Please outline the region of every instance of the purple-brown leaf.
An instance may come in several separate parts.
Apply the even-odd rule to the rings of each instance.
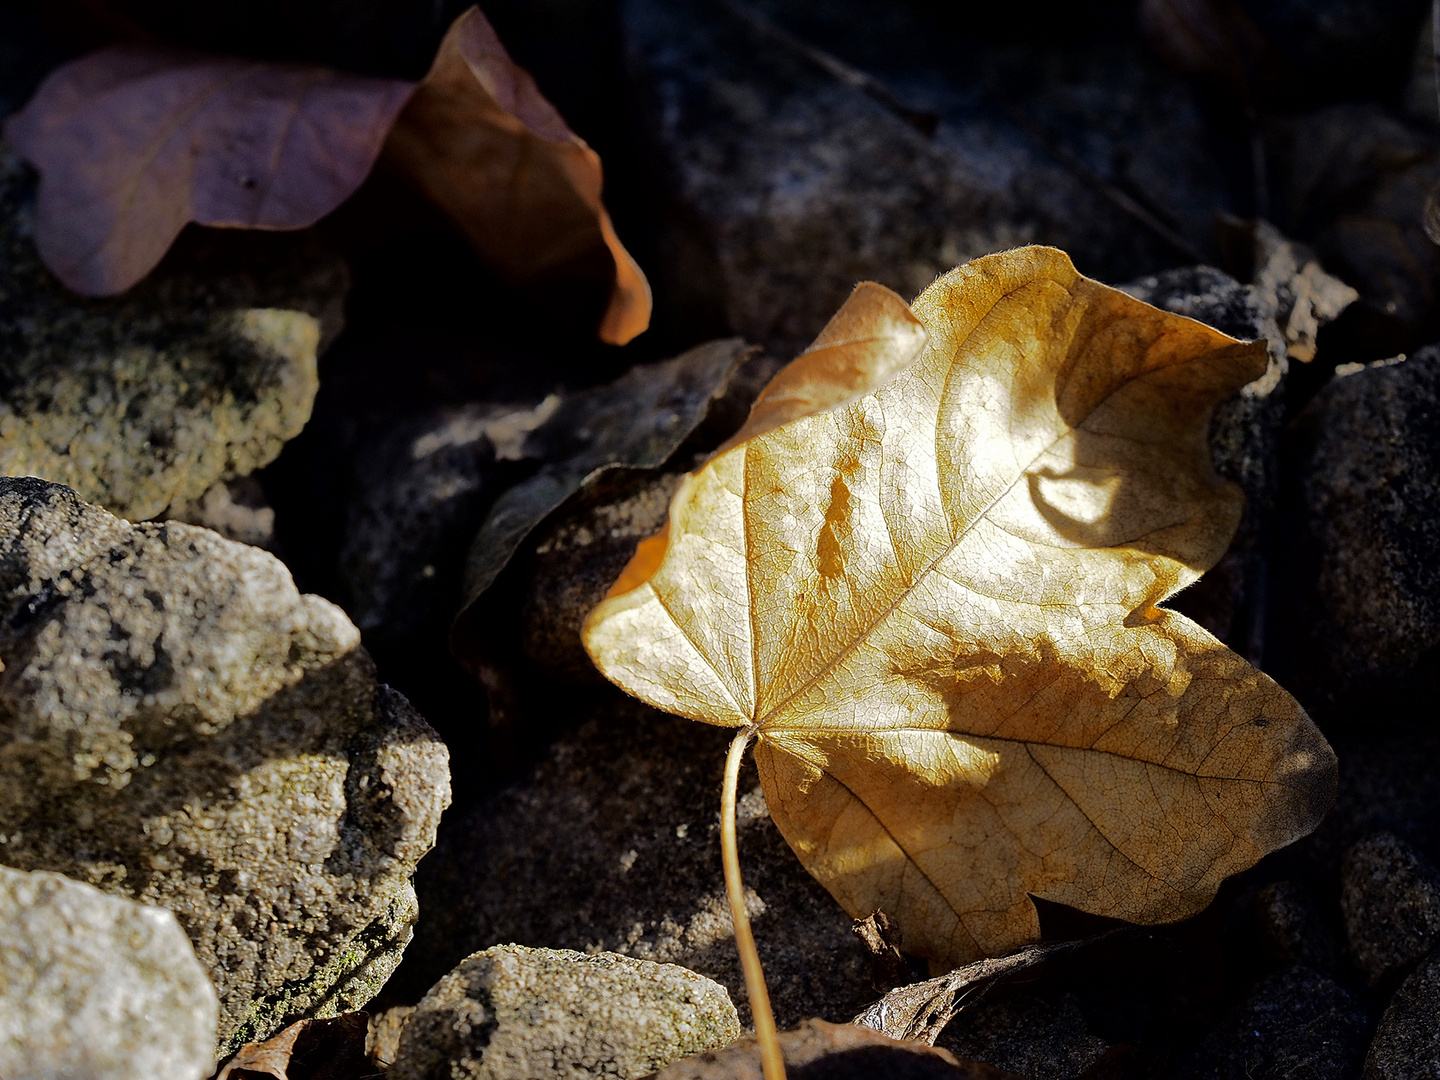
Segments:
[[[311,225],[347,199],[368,175],[396,118],[415,88],[410,82],[347,75],[319,67],[275,64],[194,55],[153,48],[109,47],[63,65],[50,75],[26,107],[5,124],[5,138],[41,172],[36,218],[36,243],[43,260],[67,286],[85,295],[111,295],[129,288],[154,268],[186,223],[264,229],[294,229]]]

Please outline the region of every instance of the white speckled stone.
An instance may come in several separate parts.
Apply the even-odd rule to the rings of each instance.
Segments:
[[[90,886],[47,872],[28,873],[0,866],[0,1075],[10,1080],[27,1078],[197,1080],[212,1071],[218,1006],[216,995],[183,930],[169,911],[105,894]]]

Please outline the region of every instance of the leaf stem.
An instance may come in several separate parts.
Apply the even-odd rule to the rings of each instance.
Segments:
[[[786,1080],[785,1069],[762,967],[755,944],[746,909],[738,855],[735,820],[739,769],[746,748],[756,729],[753,725],[742,729],[731,743],[727,759],[722,793],[721,834],[722,857],[727,896],[734,926],[734,935],[743,971],[763,1069],[764,1080]]]

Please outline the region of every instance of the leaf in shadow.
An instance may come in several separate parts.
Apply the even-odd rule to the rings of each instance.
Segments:
[[[392,124],[415,87],[407,81],[356,77],[319,67],[265,63],[116,45],[64,64],[48,77],[31,101],[5,124],[5,138],[42,173],[36,208],[35,242],[47,266],[69,287],[84,295],[103,296],[123,292],[154,269],[186,223],[260,229],[299,229],[313,224],[349,197],[369,174]]]
[[[305,1019],[289,1025],[267,1041],[245,1044],[219,1072],[215,1080],[362,1080],[381,1077],[381,1072],[365,1054],[369,1015],[362,1010],[327,1019]]]
[[[454,22],[441,45],[432,68],[401,115],[387,146],[387,156],[433,201],[455,220],[485,260],[519,283],[550,275],[587,275],[599,255],[612,282],[599,333],[604,341],[623,345],[648,327],[651,309],[650,286],[636,263],[620,242],[601,200],[602,173],[599,155],[571,131],[528,73],[513,62],[480,10],[472,7]]]
[[[649,469],[663,464],[699,426],[745,360],[755,352],[739,338],[711,341],[663,363],[636,366],[614,382],[564,399],[547,422],[524,437],[523,457],[546,462],[536,474],[502,494],[488,513],[470,549],[465,578],[464,602],[452,631],[452,647],[461,659],[470,662],[481,648],[481,599],[533,530],[557,508],[600,477],[617,469]]]
[[[895,1040],[866,1027],[808,1019],[792,1030],[780,1033],[779,1040],[790,1080],[871,1080],[877,1076],[895,1080],[1019,1080],[1013,1075],[980,1062],[959,1060],[949,1052],[920,1043]],[[675,1062],[654,1075],[650,1080],[762,1080],[761,1058],[753,1035],[722,1049]]]

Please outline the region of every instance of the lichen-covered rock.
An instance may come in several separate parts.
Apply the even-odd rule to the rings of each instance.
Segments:
[[[1364,1080],[1433,1080],[1440,1075],[1440,994],[1440,953],[1436,953],[1423,962],[1399,987],[1381,1017],[1365,1063]]]
[[[585,706],[591,719],[578,731],[560,740],[531,777],[499,793],[453,825],[421,868],[416,885],[425,913],[401,971],[386,992],[399,1002],[413,1001],[466,954],[500,943],[605,951],[682,965],[726,986],[745,1020],[749,1012],[724,891],[718,832],[718,797],[729,732],[656,712],[602,687]],[[737,820],[740,858],[750,914],[779,1024],[792,1025],[811,1015],[846,1022],[874,998],[868,957],[851,930],[852,920],[802,866],[770,820],[753,766],[742,771]]]
[[[222,1047],[267,1035],[295,1016],[326,1014],[363,1003],[395,966],[416,914],[408,879],[431,844],[449,791],[446,748],[399,695],[379,684],[354,626],[328,601],[298,593],[285,567],[267,553],[178,522],[132,525],[82,501],[71,490],[39,480],[0,478],[0,850],[0,861],[22,869],[50,869],[175,912],[220,995]]]
[[[469,957],[432,987],[403,1025],[390,1077],[394,1080],[427,1080],[439,1076],[464,1076],[480,1080],[577,1080],[598,1075],[634,1080],[683,1057],[729,1044],[742,1034],[735,1009],[724,987],[683,968],[604,952],[588,954],[567,950],[535,949],[501,945]]]
[[[1246,1000],[1175,1071],[1176,1076],[1207,1080],[1281,1080],[1301,1076],[1318,1080],[1351,1080],[1358,1072],[1366,1049],[1369,1023],[1362,1007],[1336,981],[1297,965],[1257,983]]]
[[[1435,659],[1440,643],[1440,518],[1433,510],[1440,502],[1440,346],[1431,345],[1402,360],[1339,371],[1295,421],[1287,449],[1293,456],[1295,485],[1287,500],[1294,528],[1287,550],[1287,597],[1275,608],[1284,645],[1293,654],[1283,675],[1286,685],[1313,711],[1361,719],[1382,700],[1393,713],[1396,699],[1406,695],[1425,715],[1440,684],[1440,666]]]
[[[172,913],[111,895],[53,873],[27,873],[0,866],[0,1075],[17,1080],[27,1077],[76,1077],[85,1080],[129,1080],[135,1076],[165,1080],[199,1080],[213,1069],[217,1007],[215,992]]]
[[[1345,853],[1341,866],[1341,908],[1354,962],[1371,986],[1390,985],[1440,943],[1440,874],[1407,845],[1386,832],[1357,843]]]
[[[0,474],[33,475],[72,486],[84,497],[134,521],[157,516],[170,506],[198,498],[218,481],[246,474],[269,462],[308,420],[317,388],[316,353],[337,330],[347,274],[338,259],[309,251],[305,239],[284,238],[285,253],[257,247],[267,237],[193,239],[144,282],[120,297],[93,301],[68,292],[41,266],[31,238],[34,175],[0,145]],[[233,259],[235,246],[261,255]]]
[[[275,542],[275,515],[257,478],[251,475],[216,483],[196,499],[171,504],[164,514],[164,519],[179,521],[209,529],[231,540],[269,549]]]

